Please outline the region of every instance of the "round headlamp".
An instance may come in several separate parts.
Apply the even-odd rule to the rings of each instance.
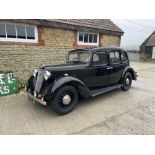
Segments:
[[[32,73],[35,78],[38,72],[38,70],[37,69],[33,69],[33,73]]]
[[[44,75],[44,79],[47,80],[51,77],[51,73],[49,71],[45,71]]]

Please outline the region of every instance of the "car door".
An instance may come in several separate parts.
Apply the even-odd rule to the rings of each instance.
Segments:
[[[109,62],[110,60],[109,68],[109,72],[110,76],[109,85],[112,85],[118,83],[120,80],[122,73],[124,69],[124,64],[121,63],[121,52],[123,51],[119,50],[110,50],[109,55]]]
[[[122,50],[121,53],[121,68],[124,69],[128,66],[129,66],[129,59],[127,53],[127,52]]]
[[[108,69],[108,62],[107,51],[97,51],[93,53],[91,67],[90,65],[89,72],[89,76],[87,80],[87,85],[88,83],[89,88],[95,88],[102,87],[106,87],[108,83],[109,79],[109,73],[107,67]]]

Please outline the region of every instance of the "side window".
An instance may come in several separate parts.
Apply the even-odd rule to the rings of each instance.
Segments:
[[[127,54],[124,52],[122,52],[121,55],[121,61],[123,62],[127,62],[128,60]]]
[[[99,59],[98,54],[93,54],[93,61],[94,63],[99,61]]]
[[[111,51],[110,54],[110,63],[115,64],[116,63],[120,63],[120,52],[118,51]]]
[[[92,64],[95,65],[103,65],[108,63],[107,58],[107,52],[97,52],[93,54],[93,60]]]

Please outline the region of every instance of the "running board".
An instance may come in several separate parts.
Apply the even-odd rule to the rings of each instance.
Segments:
[[[105,88],[96,89],[91,91],[91,96],[94,97],[101,94],[108,92],[115,89],[121,88],[122,84],[119,84]]]

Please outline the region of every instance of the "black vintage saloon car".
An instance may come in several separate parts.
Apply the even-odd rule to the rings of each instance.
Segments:
[[[27,83],[26,90],[28,93],[28,99],[34,102],[38,102],[44,105],[51,103],[53,108],[55,112],[62,115],[66,114],[72,111],[78,102],[78,97],[81,96],[85,98],[92,97],[120,87],[123,91],[127,91],[131,87],[132,81],[137,79],[136,73],[132,67],[130,67],[128,56],[126,51],[120,48],[116,47],[103,47],[105,48],[82,49],[78,49],[68,52],[67,60],[65,64],[50,66],[44,66],[38,69],[33,69],[33,75],[29,79]]]

